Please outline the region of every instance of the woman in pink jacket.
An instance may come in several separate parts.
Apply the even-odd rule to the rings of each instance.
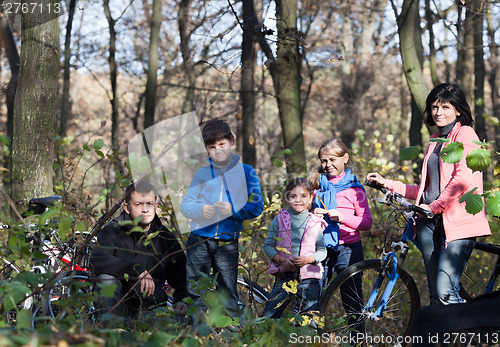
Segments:
[[[366,179],[378,183],[393,191],[397,192],[410,199],[415,199],[417,205],[434,213],[435,217],[431,219],[421,218],[417,221],[417,238],[420,243],[427,275],[431,303],[439,302],[443,304],[462,303],[462,299],[459,295],[459,280],[474,247],[476,237],[490,235],[490,229],[484,210],[474,216],[465,210],[465,202],[460,203],[461,196],[477,187],[476,194],[483,193],[483,182],[482,173],[478,171],[474,172],[466,165],[466,155],[479,146],[472,141],[479,139],[472,127],[473,121],[470,108],[466,100],[465,94],[459,86],[446,83],[437,86],[431,91],[426,100],[427,123],[432,126],[436,125],[439,131],[432,135],[431,138],[446,138],[450,142],[430,142],[425,153],[419,185],[408,185],[401,182],[385,179],[377,173],[369,173]],[[444,163],[440,156],[441,150],[451,142],[462,142],[464,147],[463,157],[457,164]]]

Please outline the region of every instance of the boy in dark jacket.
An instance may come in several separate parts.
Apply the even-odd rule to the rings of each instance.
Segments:
[[[213,268],[213,275],[217,275],[218,289],[226,293],[228,298],[224,305],[229,316],[236,318],[241,316],[238,303],[237,283],[238,261],[239,256],[238,247],[239,232],[243,229],[241,224],[245,220],[255,218],[263,212],[263,206],[260,185],[256,172],[251,166],[242,163],[239,156],[233,154],[231,148],[234,144],[234,137],[228,124],[221,120],[211,120],[205,124],[202,130],[202,134],[205,146],[209,156],[208,165],[198,170],[194,176],[189,188],[181,203],[181,213],[191,220],[190,227],[191,231],[187,245],[187,278],[196,282],[202,273],[209,275]],[[199,310],[204,311],[206,306],[200,298],[200,293],[189,282],[187,286],[190,295],[196,298],[196,304]]]
[[[100,231],[97,238],[98,244],[92,251],[90,260],[94,271],[100,281],[106,284],[114,283],[116,285],[114,298],[102,298],[102,309],[107,312],[123,298],[123,301],[111,312],[120,316],[134,318],[141,308],[146,308],[166,302],[167,296],[164,287],[165,281],[175,289],[173,296],[174,300],[174,310],[180,314],[185,314],[186,306],[182,299],[187,296],[185,267],[186,263],[185,255],[179,243],[172,233],[163,225],[156,213],[157,203],[154,187],[147,181],[139,181],[136,185],[132,184],[127,188],[125,194],[124,211]],[[134,288],[131,295],[123,296],[138,282]],[[139,220],[138,227],[134,227],[133,220]]]

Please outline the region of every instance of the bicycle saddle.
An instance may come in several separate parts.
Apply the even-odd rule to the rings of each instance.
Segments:
[[[30,205],[36,205],[46,207],[54,206],[55,204],[56,203],[62,201],[62,197],[59,195],[54,195],[49,197],[37,198],[31,199],[29,202]]]

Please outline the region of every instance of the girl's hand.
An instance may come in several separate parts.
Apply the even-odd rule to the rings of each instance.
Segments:
[[[375,172],[373,173],[368,173],[366,177],[366,180],[370,181],[375,182],[383,186],[385,182],[385,178],[380,175],[379,173]]]
[[[293,264],[296,266],[301,267],[307,264],[311,264],[315,262],[315,260],[313,256],[300,256],[293,259]]]
[[[291,272],[296,270],[296,267],[292,259],[285,259],[280,265],[281,267],[283,272]]]
[[[213,205],[218,208],[220,212],[223,216],[227,216],[232,214],[232,204],[228,202],[220,201],[217,202]]]
[[[325,209],[321,208],[315,208],[313,212],[315,215],[322,216],[326,213],[329,212]]]
[[[336,222],[342,222],[344,218],[343,213],[342,213],[336,209],[330,209],[332,210],[328,210],[327,213],[331,221]]]

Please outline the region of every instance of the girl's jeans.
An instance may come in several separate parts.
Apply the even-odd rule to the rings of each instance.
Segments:
[[[462,273],[475,245],[475,238],[470,238],[457,240],[446,242],[442,218],[442,215],[438,215],[431,219],[420,219],[417,224],[417,238],[420,244],[427,275],[431,303],[441,302],[444,305],[464,302],[459,295],[459,281]]]
[[[318,310],[319,299],[321,291],[319,279],[309,279],[299,280],[298,272],[290,272],[288,273],[281,273],[277,274],[273,289],[270,298],[267,302],[264,310],[263,317],[278,318],[282,316],[285,309],[287,307],[294,295],[283,289],[283,285],[290,281],[294,280],[298,281],[296,297],[296,304],[294,313],[297,313]]]

